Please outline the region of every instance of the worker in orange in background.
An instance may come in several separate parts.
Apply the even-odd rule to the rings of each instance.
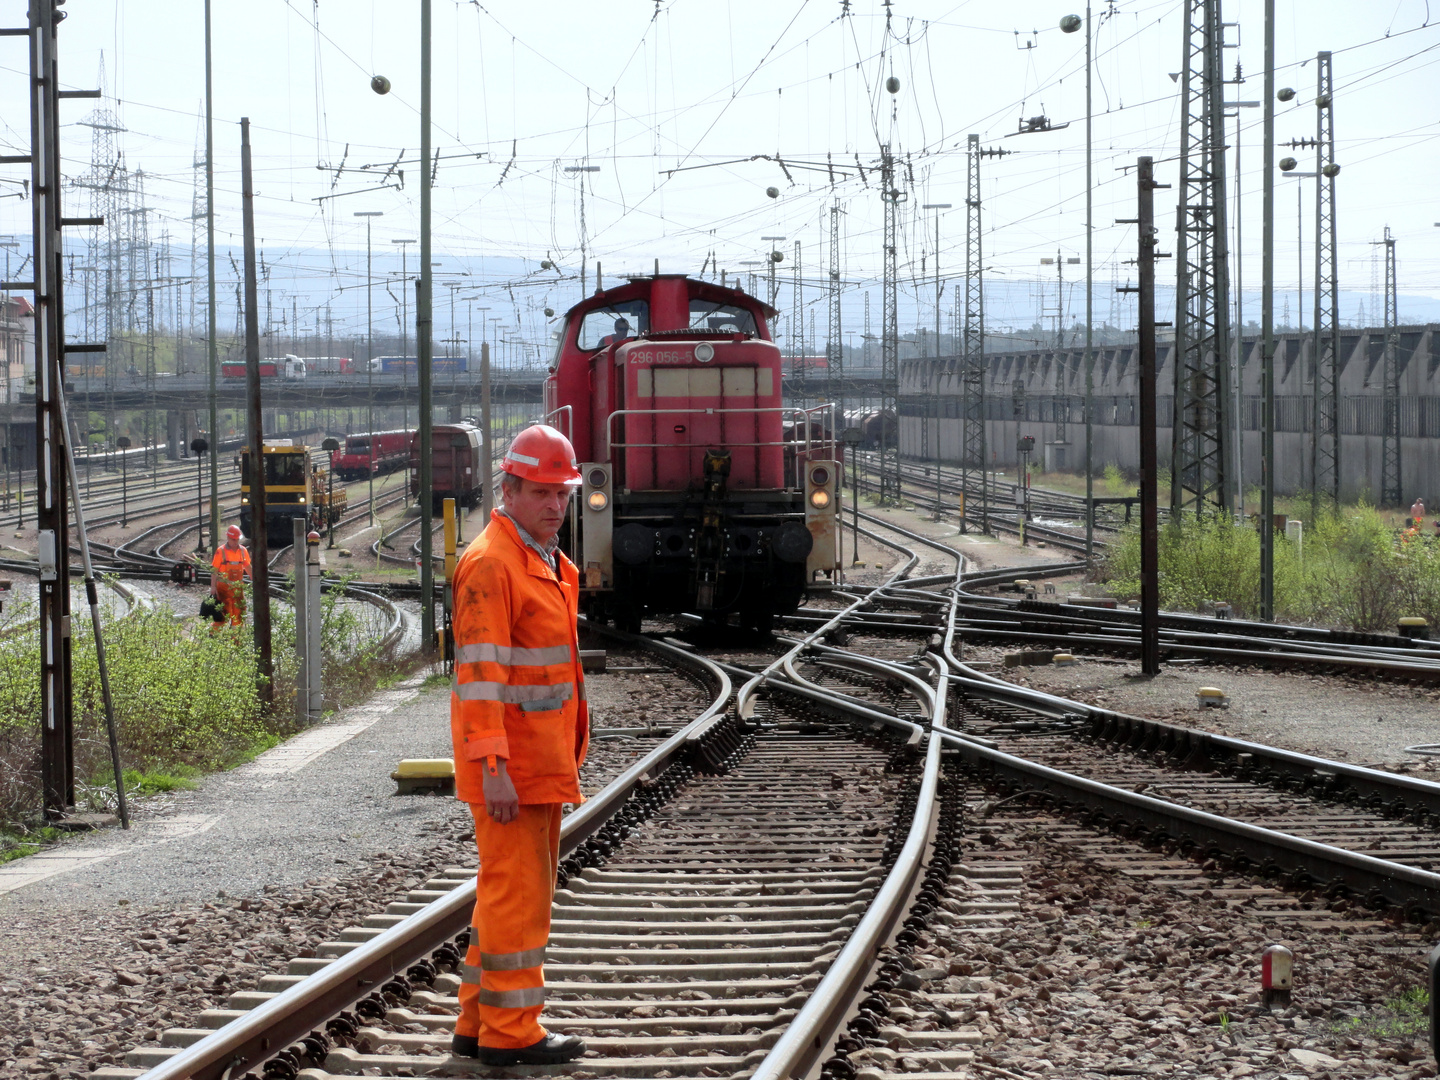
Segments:
[[[1417,529],[1423,526],[1426,510],[1426,508],[1422,498],[1417,497],[1410,510],[1410,514],[1414,525]]]
[[[251,558],[248,549],[241,545],[242,534],[239,526],[232,525],[227,529],[227,542],[218,548],[212,560],[211,593],[223,604],[231,626],[241,626],[245,613],[244,593],[241,582],[251,580]],[[212,630],[220,624],[212,624]]]
[[[458,995],[461,1009],[452,1042],[453,1054],[493,1066],[567,1063],[586,1052],[581,1038],[548,1034],[539,1021],[545,997],[543,970],[557,870],[562,804],[582,802],[578,773],[588,744],[589,722],[577,636],[578,570],[557,547],[557,535],[580,475],[571,443],[556,429],[537,424],[517,434],[502,463],[501,507],[460,558],[452,580],[455,669],[450,709],[458,798],[471,805],[480,860],[469,946]]]

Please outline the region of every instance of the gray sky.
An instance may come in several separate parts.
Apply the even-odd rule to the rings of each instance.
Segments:
[[[967,133],[1015,155],[983,161],[985,262],[997,287],[987,315],[991,326],[1025,326],[1056,307],[1055,273],[1040,258],[1084,256],[1084,35],[1058,31],[1068,3],[895,2],[888,37],[882,5],[872,0],[798,2],[434,3],[435,255],[440,276],[468,268],[473,282],[518,284],[512,297],[492,288],[477,302],[543,336],[542,306],[564,309],[577,299],[581,241],[606,274],[699,271],[712,252],[732,274],[776,245],[783,250],[781,306],[788,309],[794,240],[801,240],[807,282],[824,276],[823,230],[833,201],[841,203],[847,327],[858,331],[866,288],[880,329],[881,207],[873,165],[887,140],[904,163],[900,242],[902,327],[933,320],[934,221],[923,203],[954,203],[941,218],[940,267],[946,276],[962,271]],[[418,236],[418,0],[214,0],[218,246],[239,245],[239,116],[252,119],[259,226],[277,306],[297,306],[303,326],[330,300],[338,323],[363,325],[364,223],[355,210],[382,210],[373,223],[376,276],[400,269],[397,240]],[[1371,322],[1372,253],[1387,224],[1398,239],[1403,314],[1434,318],[1440,298],[1440,124],[1440,24],[1426,26],[1427,0],[1278,0],[1278,81],[1299,91],[1276,115],[1279,139],[1315,136],[1315,51],[1334,51],[1342,319],[1353,322],[1364,302]],[[196,0],[70,0],[59,40],[62,83],[93,88],[101,70],[125,131],[116,137],[128,168],[144,170],[151,240],[168,231],[187,276],[196,158],[203,154],[203,8]],[[1134,214],[1133,160],[1154,154],[1162,181],[1176,180],[1182,3],[1132,0],[1093,6],[1096,321],[1112,318],[1111,284],[1135,249],[1133,229],[1112,222]],[[1258,316],[1261,109],[1243,110],[1241,138],[1246,319]],[[1226,97],[1257,101],[1262,95],[1260,0],[1230,0],[1227,72],[1239,61],[1248,80]],[[0,139],[10,151],[26,144],[23,45],[7,38],[0,53]],[[1277,184],[1278,309],[1296,286],[1296,180]],[[65,172],[77,176],[90,169],[92,102],[63,103]],[[0,234],[28,235],[28,202],[1,198]],[[1044,113],[1066,130],[1006,138],[1021,117]],[[1305,278],[1311,278],[1312,184],[1304,184]],[[397,159],[405,187],[345,195],[378,186]],[[1156,198],[1163,234],[1174,227],[1172,192]],[[1084,318],[1082,291],[1067,287],[1066,318]],[[371,74],[386,74],[395,88],[383,98],[368,88]],[[818,288],[808,289],[823,339],[825,319]],[[586,162],[583,220],[579,179],[563,167]],[[75,190],[66,212],[88,212],[87,193]],[[548,252],[568,280],[538,269]],[[1112,317],[1131,326],[1134,309],[1121,305]],[[882,88],[891,73],[902,81],[894,97]],[[1067,282],[1081,280],[1084,266],[1065,266]],[[1314,151],[1300,151],[1301,169],[1314,167]]]

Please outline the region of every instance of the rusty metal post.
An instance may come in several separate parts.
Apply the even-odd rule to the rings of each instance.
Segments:
[[[273,704],[272,640],[268,582],[268,529],[266,513],[266,480],[263,453],[263,421],[259,367],[260,358],[253,191],[248,118],[242,118],[242,212],[244,259],[244,315],[250,460],[250,486],[252,543],[253,632],[259,663],[257,683],[261,699],[267,711]]]
[[[1157,351],[1155,313],[1155,265],[1157,237],[1154,222],[1153,192],[1158,185],[1154,182],[1152,157],[1140,156],[1138,168],[1138,224],[1139,354],[1140,358],[1139,405],[1141,527],[1141,621],[1142,671],[1147,677],[1159,674],[1158,517],[1157,476],[1158,472],[1157,421]]]

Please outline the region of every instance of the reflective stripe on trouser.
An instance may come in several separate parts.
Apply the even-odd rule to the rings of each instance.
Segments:
[[[539,1020],[545,997],[543,969],[557,869],[561,812],[560,804],[522,804],[518,819],[502,826],[491,822],[482,804],[471,804],[481,865],[477,881],[477,898],[459,994],[461,1013],[455,1027],[456,1034],[476,1036],[483,1047],[508,1048],[526,1047],[546,1037]]]

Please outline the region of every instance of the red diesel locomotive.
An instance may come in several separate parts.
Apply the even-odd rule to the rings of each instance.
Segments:
[[[343,446],[332,453],[332,469],[337,477],[347,480],[359,480],[390,472],[405,466],[408,462],[412,432],[404,429],[384,432],[358,433],[347,436]]]
[[[571,437],[584,479],[578,506],[562,538],[582,572],[582,603],[589,614],[635,630],[644,612],[690,612],[720,623],[734,613],[747,626],[767,630],[775,615],[793,612],[809,589],[833,583],[841,562],[837,529],[839,462],[830,405],[807,410],[782,406],[781,357],[767,324],[777,311],[743,292],[679,275],[659,275],[598,292],[567,312],[546,390],[547,421]]]

